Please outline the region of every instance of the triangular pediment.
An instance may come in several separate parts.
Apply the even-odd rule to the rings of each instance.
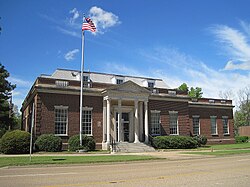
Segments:
[[[115,85],[105,90],[105,91],[110,92],[118,92],[135,93],[139,93],[150,94],[150,91],[143,87],[142,87],[135,83],[131,81],[128,81],[122,84],[116,85]]]

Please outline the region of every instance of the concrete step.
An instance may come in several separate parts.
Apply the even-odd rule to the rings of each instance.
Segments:
[[[122,142],[118,142],[120,143],[116,143],[115,150],[113,151],[118,152],[125,152],[130,153],[147,152],[154,152],[155,150],[154,148],[150,146],[143,143],[134,143]]]

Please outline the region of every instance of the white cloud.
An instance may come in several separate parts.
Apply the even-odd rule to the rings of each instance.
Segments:
[[[18,88],[19,87],[31,87],[32,86],[32,82],[15,77],[11,76],[8,78],[8,81],[12,83],[12,84],[16,84]]]
[[[148,63],[152,63],[153,66],[143,64],[149,69],[145,68],[139,70],[133,67],[126,66],[116,63],[106,63],[107,71],[111,73],[117,73],[138,76],[154,77],[163,79],[166,84],[171,88],[175,88],[179,87],[183,82],[187,83],[189,87],[201,87],[203,91],[203,96],[205,97],[220,98],[219,93],[220,91],[224,92],[230,90],[236,95],[239,90],[249,85],[250,73],[244,75],[237,73],[226,71],[222,71],[213,69],[207,65],[202,61],[180,51],[174,48],[166,47],[158,47],[153,49],[149,49],[146,51],[141,51],[140,53],[145,59]]]
[[[32,87],[33,83],[33,82],[17,77],[11,75],[8,79],[8,81],[12,83],[12,84],[16,84],[16,88],[12,91],[13,101],[14,104],[18,106],[19,110],[20,109],[25,98],[28,93],[29,89]]]
[[[105,63],[104,70],[102,71],[111,73],[116,74],[118,74],[134,76],[146,76],[146,74],[144,74],[141,72],[135,69],[134,68],[119,64],[115,62],[105,62],[107,63],[103,62]]]
[[[64,58],[68,61],[74,60],[75,56],[79,51],[79,49],[74,49],[70,51],[65,54]]]
[[[57,26],[57,28],[56,26],[57,30],[64,34],[72,36],[77,38],[81,38],[81,36],[80,32],[78,32],[71,30],[65,29],[61,27]]]
[[[249,40],[250,40],[249,36],[233,28],[223,25],[218,25],[212,28],[211,29],[212,33],[215,35],[221,45],[221,48],[225,51],[225,55],[230,59],[231,59],[226,65],[224,69],[225,70],[250,70],[250,45]],[[249,25],[246,25],[248,24],[244,22],[240,22],[245,31],[249,32]]]
[[[108,12],[104,10],[101,8],[95,6],[91,8],[89,12],[90,14],[90,16],[94,23],[97,29],[97,32],[102,34],[109,28],[114,26],[118,24],[120,24],[119,17],[112,13],[113,12]]]
[[[244,31],[250,36],[250,24],[244,21],[240,20],[240,24]]]
[[[74,24],[77,18],[79,18],[79,14],[80,15],[77,9],[75,8],[71,10],[70,11],[70,12],[68,13],[73,14],[71,18],[69,20],[71,24]]]

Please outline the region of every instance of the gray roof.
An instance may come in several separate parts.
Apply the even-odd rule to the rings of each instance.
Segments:
[[[92,82],[110,84],[116,84],[116,79],[122,79],[123,81],[124,82],[131,81],[143,87],[147,87],[148,82],[154,82],[154,87],[159,88],[164,88],[168,89],[170,87],[161,79],[150,78],[144,77],[128,76],[124,75],[108,74],[104,73],[90,72],[84,72],[84,76],[88,76],[89,78]],[[61,69],[57,69],[52,75],[41,75],[40,77],[56,79],[81,81],[80,80],[80,71],[72,70]]]

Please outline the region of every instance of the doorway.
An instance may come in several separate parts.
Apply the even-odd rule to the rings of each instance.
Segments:
[[[120,140],[124,141],[125,142],[129,142],[130,130],[130,113],[128,112],[122,112],[121,121],[121,127],[120,131],[121,135]],[[116,141],[118,141],[118,132],[119,134],[118,129],[118,112],[116,112]]]

